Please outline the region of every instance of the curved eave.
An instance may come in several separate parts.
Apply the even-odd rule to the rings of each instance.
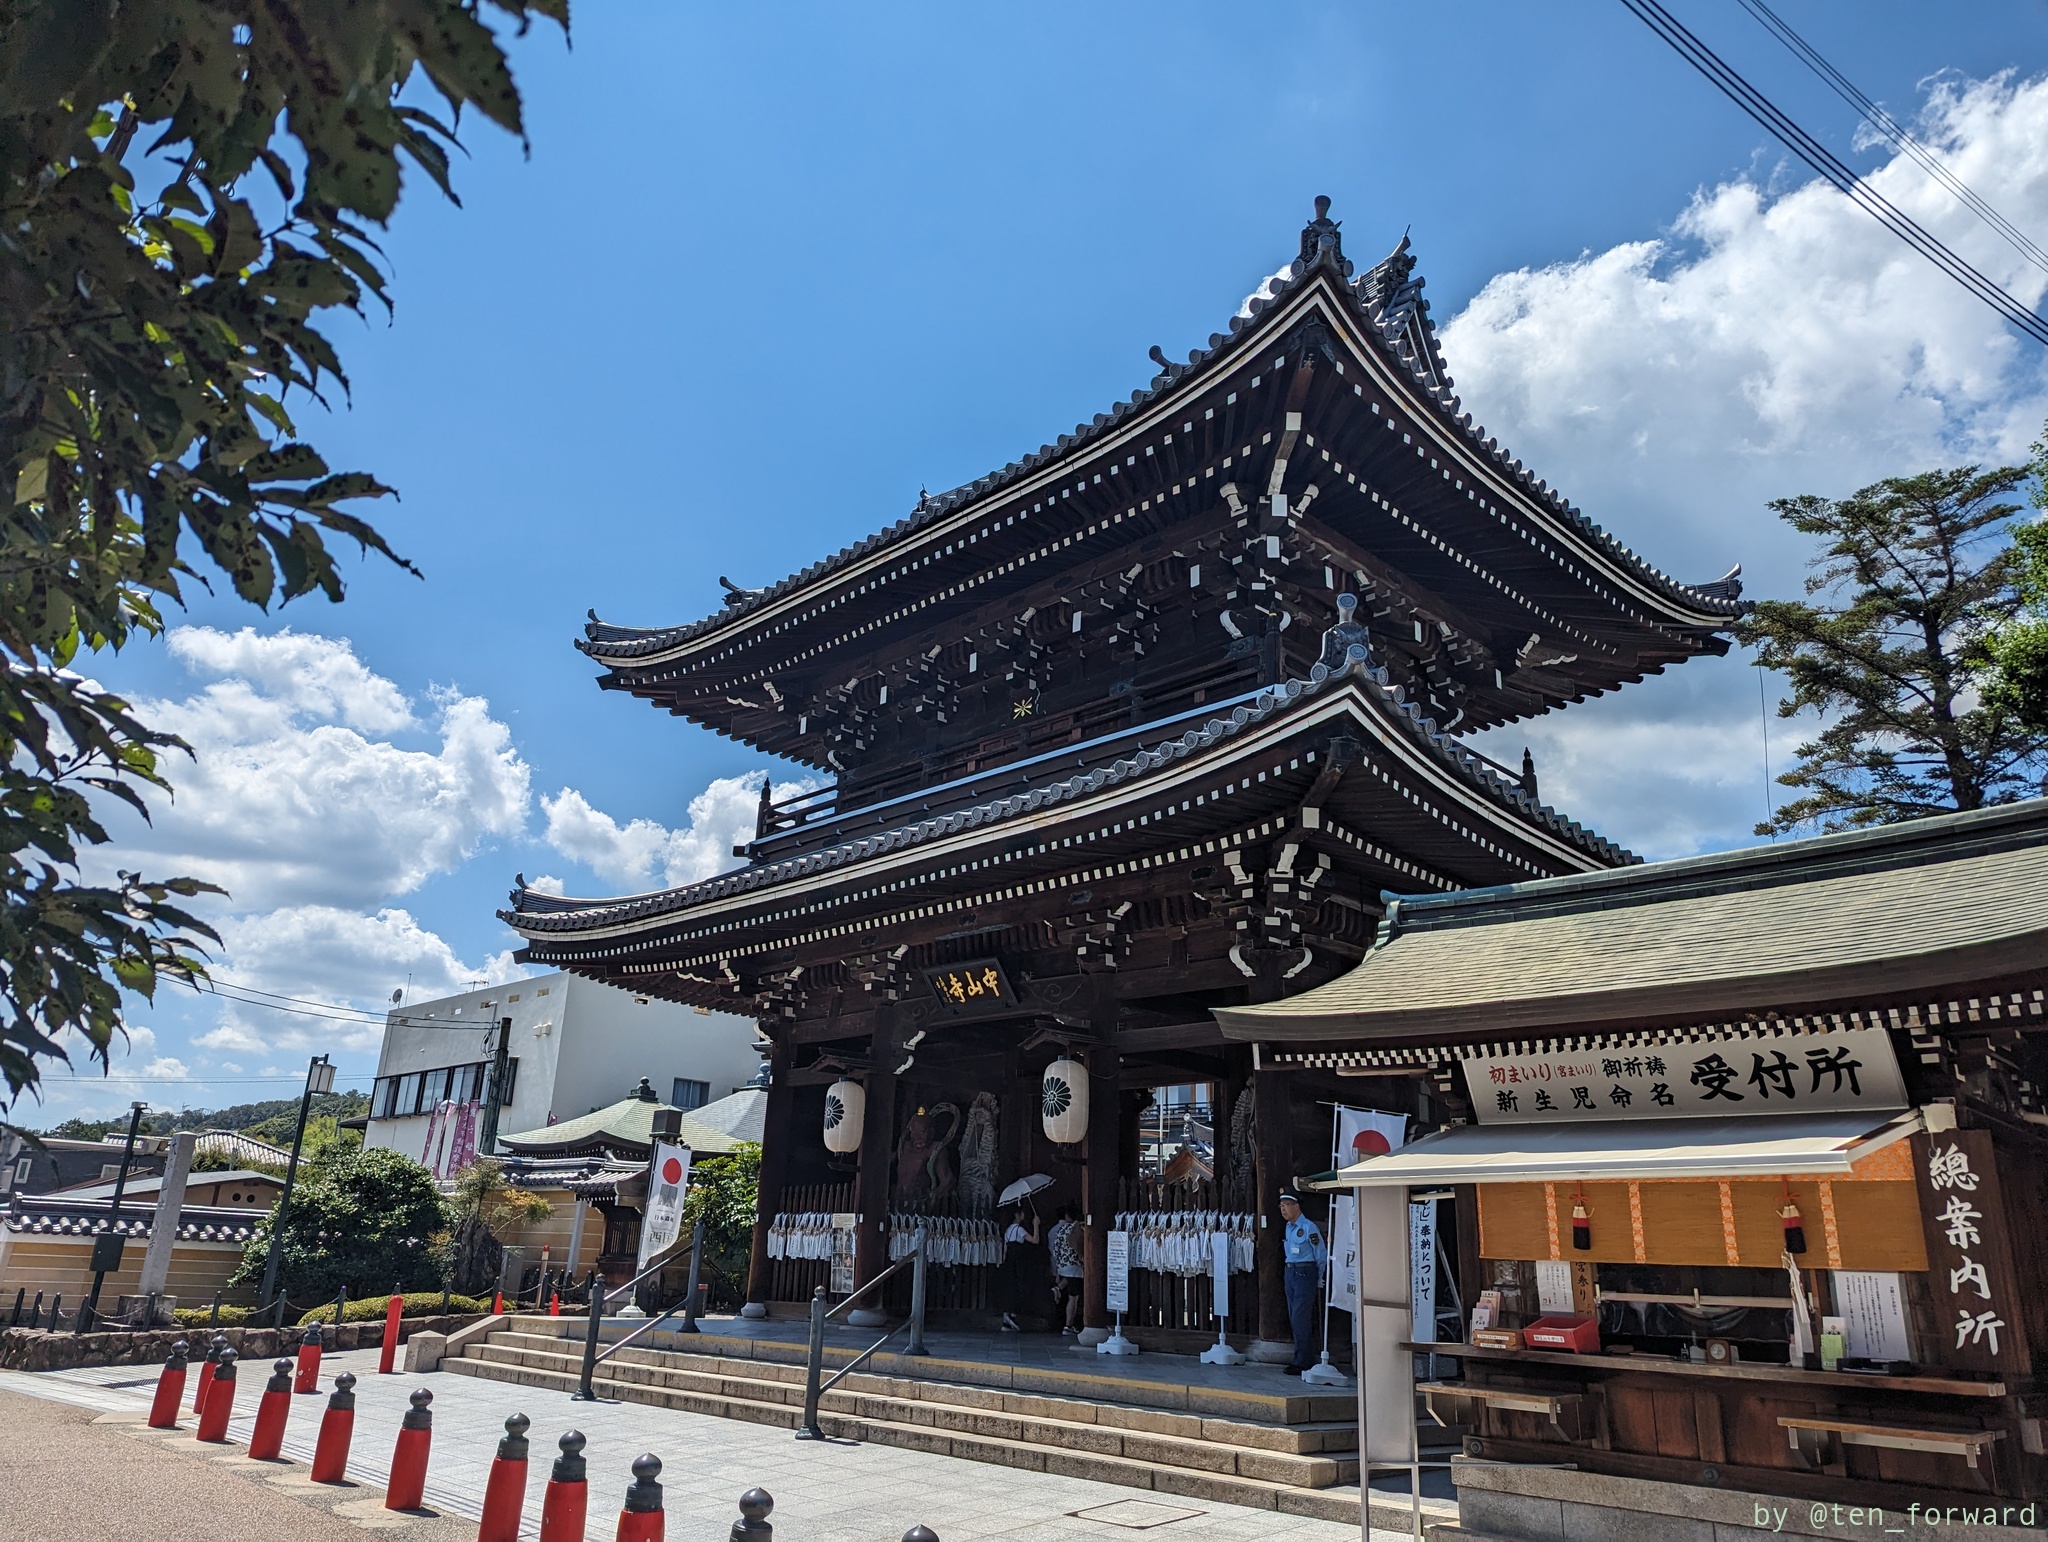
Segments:
[[[513,908],[498,915],[523,937],[617,936],[687,915],[695,917],[748,906],[758,894],[831,870],[860,870],[864,878],[881,862],[934,863],[987,841],[989,829],[1064,804],[1079,812],[1096,795],[1108,797],[1132,782],[1178,771],[1206,775],[1207,752],[1267,727],[1292,731],[1297,717],[1323,704],[1342,716],[1346,689],[1355,694],[1359,717],[1375,730],[1382,745],[1402,756],[1411,775],[1468,806],[1479,804],[1516,837],[1564,867],[1582,870],[1634,862],[1633,855],[1524,793],[1475,759],[1387,685],[1383,671],[1371,670],[1364,648],[1354,648],[1337,671],[1318,664],[1309,679],[1289,681],[1222,717],[1126,759],[1014,795],[674,889],[614,899],[571,899],[516,889]]]
[[[1245,356],[1300,322],[1325,297],[1324,319],[1344,327],[1362,364],[1379,368],[1377,384],[1438,433],[1440,451],[1454,454],[1524,516],[1542,524],[1547,535],[1649,609],[1661,610],[1672,629],[1706,634],[1724,629],[1743,612],[1743,603],[1687,585],[1659,570],[1565,501],[1556,491],[1492,442],[1452,396],[1430,383],[1428,360],[1405,358],[1347,281],[1325,262],[1299,270],[1267,300],[1253,299],[1249,314],[1232,317],[1230,334],[1217,334],[1184,365],[1171,366],[1154,384],[1035,453],[976,481],[930,499],[908,518],[702,620],[668,628],[631,628],[592,619],[577,647],[601,663],[636,669],[667,663],[785,618],[791,609],[813,602],[823,582],[857,586],[879,564],[900,560],[900,547],[915,536],[939,543],[984,516],[988,499],[1027,495],[1070,474],[1073,463],[1114,449],[1129,434],[1142,432],[1155,407],[1165,417],[1210,388]]]

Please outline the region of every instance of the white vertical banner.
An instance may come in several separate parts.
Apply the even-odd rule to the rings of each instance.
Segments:
[[[1231,1251],[1231,1239],[1228,1232],[1210,1232],[1211,1266],[1213,1290],[1213,1315],[1220,1319],[1227,1318],[1230,1310],[1229,1290]]]
[[[1331,1263],[1330,1306],[1347,1312],[1355,1312],[1359,1300],[1357,1201],[1353,1193],[1335,1195],[1332,1200],[1330,1249]]]
[[[1332,1167],[1341,1169],[1373,1156],[1386,1154],[1404,1145],[1407,1116],[1339,1105],[1334,1109]],[[1333,1197],[1327,1241],[1329,1252],[1329,1274],[1326,1307],[1355,1312],[1359,1299],[1359,1258],[1361,1247],[1356,1191]],[[1377,1245],[1386,1245],[1392,1239],[1374,1238]]]
[[[1129,1247],[1129,1232],[1113,1230],[1107,1233],[1105,1254],[1106,1276],[1106,1309],[1114,1314],[1128,1311]]]
[[[1416,1343],[1436,1342],[1435,1320],[1437,1231],[1437,1203],[1432,1200],[1410,1203],[1409,1210],[1412,1336]]]
[[[637,1268],[644,1269],[650,1261],[673,1247],[679,1238],[692,1151],[686,1146],[657,1141],[650,1163],[647,1197],[643,1214]]]

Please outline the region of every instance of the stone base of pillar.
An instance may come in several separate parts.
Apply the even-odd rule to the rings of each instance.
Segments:
[[[1291,1341],[1279,1341],[1255,1339],[1248,1348],[1248,1356],[1252,1363],[1261,1364],[1287,1365],[1293,1361],[1293,1345]]]
[[[860,1328],[878,1328],[887,1326],[892,1319],[886,1311],[864,1307],[851,1309],[847,1316],[848,1325]]]
[[[768,1317],[768,1307],[762,1302],[748,1302],[742,1308],[739,1315],[743,1318],[751,1320],[761,1320]]]
[[[1091,1348],[1110,1338],[1110,1330],[1106,1328],[1087,1327],[1080,1330],[1077,1341],[1080,1348]]]

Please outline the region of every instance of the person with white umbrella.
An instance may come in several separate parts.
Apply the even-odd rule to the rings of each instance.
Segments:
[[[1051,1185],[1050,1175],[1032,1174],[1005,1187],[998,1203],[1014,1205],[1004,1235],[1005,1245],[999,1281],[999,1305],[1002,1312],[1001,1331],[1022,1332],[1016,1313],[1031,1300],[1032,1283],[1039,1272],[1037,1266],[1040,1238],[1040,1221],[1030,1197]]]

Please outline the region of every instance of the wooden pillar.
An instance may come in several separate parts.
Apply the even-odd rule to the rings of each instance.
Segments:
[[[1083,1325],[1090,1330],[1107,1330],[1112,1325],[1107,1306],[1107,1236],[1113,1226],[1121,1174],[1121,1102],[1119,1094],[1120,1052],[1112,1045],[1096,1045],[1088,1051],[1090,1111],[1086,1158]]]
[[[900,1059],[895,1004],[879,1006],[871,1042],[871,1063],[865,1082],[866,1108],[855,1186],[855,1208],[860,1218],[856,1233],[856,1284],[864,1284],[887,1268],[887,1240],[882,1229],[890,1207],[895,1118],[896,1067]],[[857,1310],[878,1310],[880,1301],[865,1298]]]
[[[1255,1252],[1258,1299],[1258,1339],[1268,1345],[1284,1344],[1291,1360],[1292,1334],[1285,1301],[1283,1248],[1277,1195],[1293,1181],[1292,1077],[1267,1063],[1253,1077],[1256,1126],[1255,1153],[1257,1230]],[[1255,1344],[1253,1358],[1271,1358],[1259,1354]]]
[[[788,1161],[793,1094],[790,1079],[792,1045],[788,1030],[773,1040],[769,1058],[770,1076],[761,1157],[756,1219],[751,1241],[747,1303],[760,1304],[767,1300],[771,1271],[768,1253],[768,1230],[774,1216],[780,1211]]]

